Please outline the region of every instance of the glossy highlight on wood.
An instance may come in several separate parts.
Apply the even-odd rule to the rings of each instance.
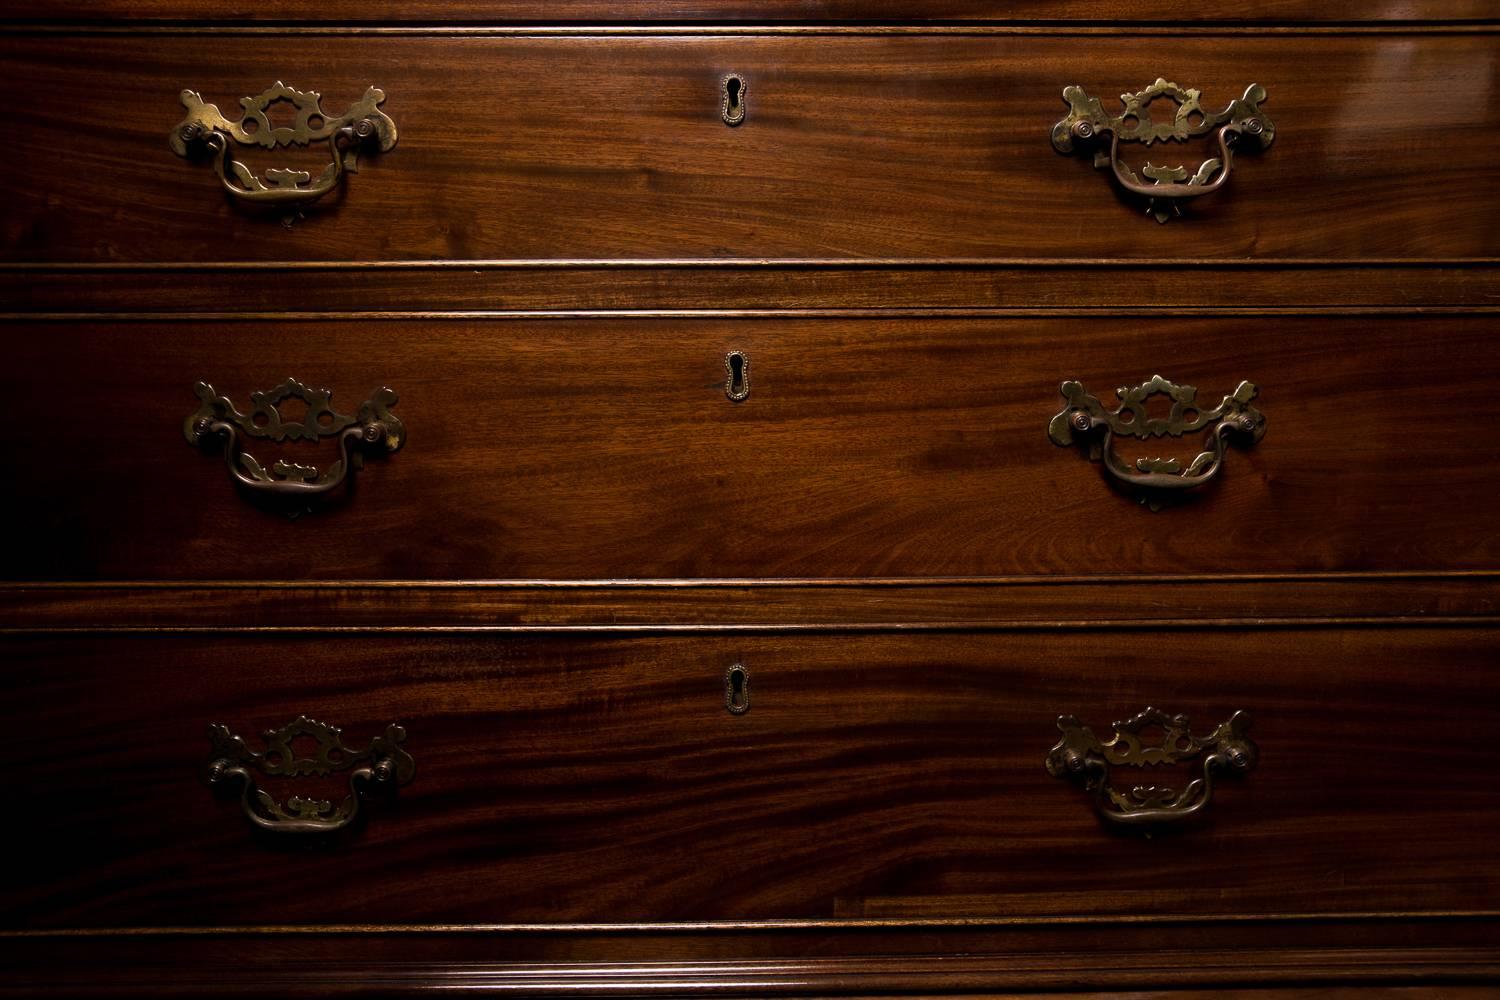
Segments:
[[[0,260],[37,262],[788,258],[1063,258],[1484,258],[1497,256],[1500,207],[1491,198],[1437,196],[1449,182],[1465,192],[1492,188],[1498,167],[1485,142],[1443,138],[1500,134],[1500,47],[1493,33],[1366,35],[1101,35],[636,35],[584,34],[544,37],[222,35],[210,46],[186,32],[153,37],[148,61],[137,38],[105,35],[13,35],[0,41],[0,85],[31,97],[11,109],[0,179],[10,201],[0,229]],[[402,124],[400,149],[362,166],[357,191],[318,202],[292,229],[237,208],[190,164],[163,153],[162,136],[181,116],[175,95],[190,84],[208,101],[229,102],[297,66],[317,66],[317,85],[330,105],[356,100],[375,80],[390,95],[382,109]],[[1114,194],[1086,161],[1058,155],[1048,136],[1070,84],[1108,95],[1139,87],[1160,72],[1162,45],[1170,44],[1173,76],[1209,93],[1238,93],[1252,80],[1270,95],[1264,110],[1280,124],[1274,152],[1238,163],[1233,189],[1195,203],[1192,219],[1156,227]],[[719,116],[719,80],[728,71],[751,80],[753,110],[743,125],[727,129]],[[602,66],[616,100],[604,112],[585,94]],[[58,198],[56,163],[77,160],[94,168],[67,178],[69,196]],[[111,122],[107,139],[71,124],[79,119]],[[1197,162],[1209,152],[1184,146],[1178,158]],[[1084,304],[1109,300],[1102,286]],[[309,152],[304,169],[326,166]]]
[[[9,431],[0,481],[0,718],[8,735],[0,782],[8,865],[0,886],[0,997],[654,996],[1146,1000],[1479,1000],[1500,983],[1500,868],[1493,859],[1500,619],[1500,477],[1489,443],[1500,412],[1500,216],[1495,199],[1500,11],[1492,0],[1204,0],[1182,9],[1100,0],[408,0],[90,0],[68,5],[0,0],[0,82],[9,93],[0,220],[0,415]],[[236,399],[292,376],[316,379],[348,404],[391,384],[421,444],[294,511],[225,483],[220,463],[182,445],[230,409],[182,419],[204,377]],[[1161,372],[1211,405],[1248,379],[1272,432],[1219,464],[1208,488],[1148,498],[1048,440],[1064,379],[1109,398]],[[175,151],[211,154],[217,119],[182,122],[183,110],[247,101],[263,140],[315,131],[309,85],[336,111],[365,97],[401,123],[401,147],[337,184],[364,117],[309,146],[241,147],[217,163],[227,179],[326,195],[296,211],[255,209]],[[1052,127],[1085,92],[1106,111],[1155,78],[1211,112],[1244,93],[1259,113],[1167,143],[1059,156]],[[251,449],[288,483],[338,459],[314,394],[287,394],[265,423],[307,430]],[[1185,437],[1117,435],[1121,467],[1157,476],[1202,466],[1200,413],[1178,412]],[[1119,825],[1067,783],[1069,749],[1123,760],[1096,790],[1182,822]],[[1160,227],[1142,213],[1192,178],[1193,205]],[[1137,430],[1175,425],[1168,400],[1140,399]],[[1183,132],[1160,100],[1125,130]]]
[[[8,789],[31,808],[15,835],[28,864],[12,873],[0,919],[8,928],[367,923],[591,923],[805,918],[1222,915],[1500,910],[1500,866],[1486,849],[1498,800],[1486,749],[1500,717],[1493,663],[1500,637],[1492,626],[1050,634],[566,636],[211,636],[10,638]],[[215,801],[195,780],[207,720],[254,733],[300,714],[335,719],[355,746],[401,719],[421,773],[361,829],[320,849],[282,851],[257,841],[233,802]],[[1190,825],[1150,838],[1116,835],[1043,766],[1059,714],[1120,719],[1150,702],[1221,720],[1237,709],[1253,714],[1261,765]],[[753,707],[741,716],[724,711],[723,665],[737,661],[753,672]],[[734,864],[707,864],[696,846],[732,843]]]
[[[1496,470],[1452,424],[1461,398],[1464,427],[1500,420],[1494,323],[1484,316],[1247,318],[797,318],[138,322],[13,325],[12,365],[0,371],[0,398],[10,413],[46,413],[54,404],[51,386],[26,375],[91,351],[102,360],[72,372],[70,392],[113,401],[110,448],[98,449],[92,426],[59,422],[46,437],[15,438],[0,509],[31,528],[13,542],[3,571],[14,580],[210,579],[586,579],[923,577],[1472,570],[1500,569]],[[402,419],[421,432],[420,453],[409,448],[362,476],[358,487],[294,522],[227,489],[222,467],[182,446],[183,395],[207,370],[221,386],[270,386],[289,372],[337,372],[340,387],[400,386]],[[1094,464],[1052,444],[1046,433],[1064,377],[1092,387],[1137,383],[1169,364],[1215,400],[1250,378],[1266,385],[1256,405],[1275,417],[1275,431],[1253,448],[1237,449],[1214,484],[1153,513]],[[733,348],[753,358],[753,393],[733,406],[724,399],[724,355]],[[256,458],[316,465],[330,450],[292,443]],[[1192,459],[1197,440],[1136,442],[1154,457]],[[1125,463],[1141,457],[1120,440],[1114,446]]]

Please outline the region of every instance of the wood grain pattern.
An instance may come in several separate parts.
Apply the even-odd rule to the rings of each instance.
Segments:
[[[148,23],[159,21],[277,22],[336,21],[359,23],[616,23],[620,22],[721,23],[816,23],[832,21],[973,22],[1160,22],[1162,13],[1174,18],[1188,13],[1195,22],[1333,22],[1337,23],[1431,21],[1457,22],[1495,20],[1500,14],[1492,0],[1401,0],[1395,3],[1360,0],[1333,6],[1310,0],[1198,0],[1189,11],[1160,11],[1154,8],[1124,6],[1116,0],[929,0],[918,6],[896,0],[556,0],[363,0],[231,0],[217,3],[195,0],[88,0],[61,7],[36,0],[2,0],[0,18],[49,23],[88,22]]]
[[[1044,995],[1052,1000],[1489,1000],[1495,993],[1486,983],[1495,973],[1494,949],[1392,949],[1310,954],[1307,950],[1237,950],[1232,954],[1150,950],[1138,955],[1105,952],[1047,956],[924,955],[849,960],[797,957],[769,960],[525,964],[488,961],[401,962],[378,952],[359,964],[334,954],[329,941],[301,949],[296,969],[260,941],[238,941],[220,953],[236,971],[228,980],[198,942],[139,941],[129,963],[105,973],[96,966],[56,960],[70,949],[43,948],[54,964],[41,968],[34,953],[21,952],[9,983],[0,982],[0,996],[67,993],[92,997],[229,996],[328,997],[429,995],[435,981],[448,993],[497,992],[519,997],[633,995],[648,991],[652,997],[749,996],[864,997],[899,995],[1007,1000]],[[1198,987],[1165,991],[1154,988],[1168,967],[1173,977]],[[449,955],[488,952],[460,939],[446,942]],[[1296,974],[1317,985],[1278,986],[1274,977]],[[1442,980],[1442,986],[1389,986],[1414,980]],[[1074,992],[1091,984],[1111,986],[1111,993]],[[1038,983],[1056,983],[1069,992],[1030,990]]]
[[[1186,921],[1164,929],[1175,945],[1162,949],[1160,924],[1144,930],[1124,922],[975,929],[844,926],[814,930],[767,926],[750,929],[706,925],[672,932],[570,928],[527,931],[323,934],[183,933],[13,938],[0,933],[0,956],[10,974],[0,980],[0,995],[177,996],[315,996],[428,994],[437,982],[449,993],[502,992],[512,996],[652,995],[686,997],[936,995],[1006,1000],[1035,996],[1038,984],[1055,1000],[1416,1000],[1473,1000],[1491,995],[1496,968],[1495,921],[1305,921],[1217,926]],[[1166,972],[1180,985],[1167,992],[1157,988]]]
[[[288,581],[277,584],[209,584],[0,585],[0,630],[39,632],[59,630],[410,629],[537,629],[822,630],[879,629],[913,631],[959,627],[1020,630],[1163,627],[1197,628],[1365,622],[1452,622],[1500,617],[1500,573],[1447,575],[1309,574],[1265,577],[1176,577],[1012,578],[995,580],[627,582],[581,584],[412,582],[363,585],[322,585]]]
[[[0,922],[11,928],[165,925],[743,920],[807,917],[957,917],[1422,912],[1500,909],[1500,863],[1488,849],[1500,801],[1491,776],[1491,737],[1500,721],[1494,628],[1064,635],[572,638],[174,638],[13,640],[7,645],[7,801],[26,805],[10,824],[12,856],[25,858],[0,893]],[[408,727],[417,776],[355,836],[322,849],[258,843],[235,801],[217,800],[193,775],[208,751],[203,728],[218,721],[251,738],[302,713],[341,725],[355,744],[396,720]],[[1100,728],[1153,703],[1209,723],[1239,709],[1252,713],[1262,764],[1246,781],[1223,783],[1201,824],[1146,840],[1104,830],[1081,792],[1042,768],[1058,713],[1074,713]],[[722,671],[735,661],[752,669],[752,708],[742,717],[724,711]]]
[[[75,315],[82,313],[168,315],[289,312],[323,315],[452,311],[664,310],[785,312],[809,308],[848,314],[905,310],[949,310],[964,314],[1062,309],[1074,314],[1259,313],[1377,310],[1384,311],[1500,311],[1500,262],[1405,265],[1374,261],[1351,263],[1164,262],[1126,263],[1043,261],[1001,266],[970,262],[926,266],[899,262],[846,265],[826,262],[682,261],[658,265],[623,266],[606,262],[564,264],[471,262],[463,267],[358,263],[302,269],[295,265],[236,268],[207,266],[38,268],[0,265],[0,307],[15,312]]]
[[[0,180],[10,199],[0,230],[0,258],[12,261],[265,261],[584,258],[1134,258],[1495,258],[1500,204],[1476,194],[1493,187],[1499,170],[1486,142],[1453,138],[1500,133],[1500,48],[1493,33],[1382,35],[1192,35],[1172,39],[1170,65],[1163,62],[1161,36],[839,35],[468,37],[213,35],[185,32],[151,37],[15,35],[0,41],[0,85],[31,97],[11,110]],[[378,83],[402,132],[397,150],[361,165],[346,194],[291,228],[234,208],[207,167],[174,157],[165,137],[182,116],[176,95],[188,87],[229,109],[277,79],[320,90],[333,106]],[[1197,203],[1192,218],[1161,227],[1115,195],[1109,179],[1081,157],[1059,157],[1048,141],[1068,83],[1106,96],[1142,87],[1166,72],[1224,104],[1254,81],[1266,87],[1279,138],[1265,156],[1243,157],[1225,191]],[[751,81],[749,120],[734,130],[719,121],[718,79],[732,69]],[[316,165],[327,153],[308,151],[253,166]]]
[[[0,513],[28,529],[12,539],[3,573],[13,579],[559,579],[1077,575],[1495,569],[1500,556],[1495,465],[1484,460],[1484,429],[1500,422],[1500,355],[1487,317],[1318,317],[1280,320],[1234,319],[577,320],[14,324],[10,363],[0,373],[0,405],[10,425],[45,428],[11,440]],[[190,386],[202,378],[240,402],[291,375],[328,386],[350,408],[381,384],[396,388],[411,443],[389,460],[369,463],[352,494],[297,522],[239,496],[218,458],[187,446],[179,426],[196,405]],[[1259,384],[1270,431],[1257,447],[1231,450],[1222,478],[1181,505],[1153,513],[1111,486],[1098,465],[1047,440],[1047,423],[1061,405],[1057,384],[1074,376],[1101,395],[1159,373],[1196,384],[1209,400],[1249,378]],[[725,399],[723,356],[732,348],[752,357],[752,396],[740,405]],[[292,445],[256,456],[327,460],[332,451]],[[34,375],[66,371],[61,384]]]

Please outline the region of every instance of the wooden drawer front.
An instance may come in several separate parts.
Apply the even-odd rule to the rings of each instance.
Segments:
[[[1500,906],[1500,861],[1490,849],[1500,806],[1493,780],[1493,736],[1500,724],[1499,632],[1477,629],[1404,629],[762,636],[724,633],[626,638],[556,636],[208,636],[23,639],[8,647],[4,817],[16,860],[0,897],[7,926],[588,921],[1115,914],[1194,915],[1482,910]],[[354,747],[400,722],[416,771],[394,798],[368,802],[362,827],[324,844],[255,833],[234,796],[217,797],[194,776],[210,757],[205,728],[218,722],[263,750],[261,733],[304,714],[340,727]],[[1085,792],[1043,767],[1063,713],[1100,732],[1149,705],[1189,715],[1204,732],[1241,710],[1252,717],[1260,764],[1244,778],[1219,780],[1204,812],[1167,836],[1122,835],[1100,823]],[[734,662],[750,669],[750,710],[727,712],[722,678]],[[309,777],[270,785],[278,796],[334,788]],[[1182,777],[1153,768],[1147,784]]]
[[[1064,319],[627,319],[201,322],[16,325],[0,380],[0,405],[12,430],[0,513],[20,530],[11,538],[3,572],[12,579],[552,579],[1060,575],[1482,569],[1500,566],[1500,474],[1485,452],[1488,428],[1500,425],[1500,356],[1489,317],[1127,319],[1108,316]],[[248,412],[250,395],[291,377],[334,390],[333,404],[349,414],[379,386],[395,389],[408,444],[357,473],[356,486],[295,521],[236,490],[219,455],[188,446],[181,425],[198,404],[191,387],[202,378]],[[1057,386],[1072,377],[1112,405],[1114,387],[1141,383],[1155,372],[1196,386],[1209,406],[1247,379],[1259,384],[1267,434],[1254,446],[1230,445],[1218,479],[1154,513],[1112,482],[1082,448],[1053,445],[1048,424],[1064,405]],[[329,466],[332,442],[248,443],[263,466],[280,457]],[[750,396],[737,403],[725,397],[725,354],[735,348],[750,358]],[[1191,459],[1201,445],[1200,434],[1151,441],[1148,453]]]
[[[152,34],[148,61],[140,38],[103,35],[12,36],[0,42],[0,85],[25,97],[10,113],[0,184],[8,193],[0,260],[49,262],[773,258],[1369,259],[1492,258],[1500,251],[1500,205],[1478,193],[1494,189],[1498,169],[1485,138],[1500,133],[1500,107],[1484,84],[1500,71],[1500,47],[1493,32],[1332,35],[1321,33],[936,34],[898,31],[870,34],[465,36]],[[332,115],[378,85],[401,139],[390,153],[363,157],[345,192],[288,228],[231,204],[208,166],[175,157],[166,138],[184,115],[178,93],[193,89],[229,115],[276,80],[322,93]],[[1065,115],[1062,88],[1077,84],[1115,109],[1116,94],[1138,91],[1164,75],[1200,92],[1215,111],[1260,83],[1277,140],[1264,154],[1239,156],[1226,189],[1194,202],[1190,219],[1157,226],[1083,156],[1059,157],[1050,144],[1050,127]],[[748,119],[733,129],[720,120],[720,77],[733,71],[748,81]],[[293,149],[250,159],[255,170],[291,166],[317,173],[330,163],[326,149]],[[1211,151],[1169,143],[1191,169]],[[1146,151],[1125,153],[1139,171]]]

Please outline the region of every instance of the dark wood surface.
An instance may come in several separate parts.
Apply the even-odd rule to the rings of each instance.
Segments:
[[[72,584],[25,583],[0,586],[0,630],[11,632],[86,631],[413,630],[426,628],[503,631],[552,630],[723,631],[747,627],[779,631],[902,630],[954,627],[1025,630],[1246,626],[1281,627],[1335,620],[1345,624],[1491,623],[1500,616],[1500,573],[1320,574],[1159,577],[1134,575],[943,580],[684,581],[561,583],[423,581],[328,585],[294,581],[261,584],[252,582]]]
[[[1500,212],[1494,199],[1500,9],[1492,0],[1206,2],[1173,10],[1095,0],[620,0],[256,0],[96,0],[67,6],[0,0],[0,80],[13,96],[0,172],[0,308],[6,329],[0,676],[7,750],[1,770],[0,996],[392,996],[432,991],[539,996],[1051,996],[1069,1000],[1478,1000],[1500,984],[1500,863],[1493,861],[1500,599],[1495,457]],[[328,385],[346,407],[382,383],[398,389],[411,446],[363,471],[355,494],[296,522],[248,503],[179,433],[199,378],[239,401],[291,375]],[[227,110],[279,78],[343,102],[378,84],[402,141],[292,227],[230,207],[207,166],[176,159],[165,143],[186,87]],[[1279,138],[1184,219],[1159,227],[1114,193],[1106,175],[1048,145],[1065,83],[1111,98],[1164,74],[1219,104],[1260,82]],[[1099,467],[1045,440],[1062,377],[1106,393],[1159,371],[1216,398],[1244,378],[1260,383],[1270,433],[1194,502],[1153,513],[1108,487]],[[397,719],[409,728],[416,780],[348,836],[294,848],[266,841],[200,781],[211,720],[251,738],[305,711],[363,740]],[[1104,830],[1082,793],[1042,768],[1062,712],[1101,729],[1152,703],[1210,725],[1237,708],[1254,714],[1260,769],[1220,787],[1203,821],[1147,839]],[[718,121],[717,80],[727,70],[751,80],[749,121],[733,131]],[[722,357],[732,347],[752,355],[752,398],[724,399]],[[723,669],[751,667],[752,711],[736,718],[723,709]],[[302,151],[252,166],[313,166],[320,154]]]
[[[143,322],[11,325],[10,363],[0,373],[0,407],[10,425],[38,427],[11,440],[0,507],[9,522],[28,526],[11,539],[3,573],[13,579],[535,579],[1010,576],[1496,569],[1500,553],[1497,475],[1482,429],[1500,422],[1500,356],[1489,317],[1244,317],[1228,318],[807,319],[655,318],[512,320]],[[291,376],[328,387],[349,412],[382,384],[397,390],[410,443],[357,475],[355,490],[295,521],[239,494],[218,457],[187,445],[180,424],[198,406],[190,388],[201,378],[248,409],[250,395]],[[1111,486],[1100,465],[1047,439],[1063,378],[1079,378],[1102,398],[1157,373],[1196,385],[1210,406],[1245,378],[1259,383],[1269,431],[1256,447],[1231,447],[1221,479],[1158,512]],[[724,397],[724,353],[733,348],[751,357],[751,397],[736,405]],[[253,444],[259,460],[330,461],[333,446]],[[1196,437],[1150,446],[1186,460],[1200,447]]]
[[[0,264],[0,307],[16,314],[72,317],[81,314],[214,317],[231,313],[363,318],[454,311],[487,315],[510,312],[654,310],[751,313],[779,319],[802,309],[860,317],[923,309],[979,316],[1065,311],[1075,315],[1114,315],[1131,310],[1156,316],[1234,314],[1254,309],[1268,321],[1285,314],[1391,315],[1454,311],[1493,314],[1500,310],[1500,262],[1369,263],[1273,261],[1173,261],[1109,264],[1038,260],[1003,266],[970,262],[928,265],[897,262],[769,262],[742,260],[609,263],[412,262],[407,265],[346,263],[314,268],[251,264],[75,266]]]
[[[11,928],[739,920],[794,918],[978,919],[1151,914],[1242,919],[1280,914],[1436,913],[1500,910],[1500,864],[1489,849],[1499,809],[1489,747],[1500,718],[1495,662],[1500,633],[1486,627],[1267,630],[771,637],[757,634],[638,637],[507,636],[38,638],[8,642],[6,801],[25,804],[8,829],[13,867],[3,895],[3,923]],[[365,828],[330,846],[259,843],[234,800],[219,800],[198,781],[211,721],[253,739],[303,713],[340,726],[354,746],[396,721],[406,725],[417,774],[395,802],[371,806]],[[1213,726],[1237,709],[1251,713],[1262,763],[1245,781],[1222,781],[1202,822],[1148,839],[1102,828],[1083,793],[1043,769],[1059,713],[1076,714],[1099,729],[1153,704]],[[739,717],[724,710],[723,671],[737,661],[751,669],[751,710]],[[332,791],[309,779],[272,784],[281,795]]]
[[[811,931],[678,929],[673,933],[515,933],[240,935],[0,939],[0,958],[8,959],[10,975],[0,980],[0,995],[173,996],[266,996],[289,997],[429,995],[435,982],[449,995],[474,992],[512,996],[829,997],[919,996],[999,1000],[1046,997],[1055,1000],[1474,1000],[1495,996],[1494,923],[1296,924],[1280,927],[1196,927],[1187,922],[1134,934],[1122,923],[1103,922],[1092,928],[1051,928],[1045,933],[859,930],[822,928]],[[1436,928],[1455,943],[1434,947]],[[1179,947],[1159,948],[1161,937],[1177,938]],[[583,950],[602,959],[579,961]],[[1165,977],[1180,985],[1159,989]],[[1425,979],[1442,985],[1407,985]],[[830,946],[845,954],[828,958]]]
[[[150,23],[154,21],[274,22],[431,23],[481,24],[488,23],[594,24],[623,22],[796,24],[847,21],[1048,23],[1052,22],[1158,22],[1191,18],[1193,22],[1270,23],[1281,22],[1336,23],[1434,21],[1457,23],[1500,19],[1500,8],[1491,0],[1353,0],[1335,6],[1310,0],[1199,0],[1187,9],[1126,6],[1114,0],[927,0],[919,5],[899,0],[400,0],[232,0],[211,3],[206,0],[91,0],[60,6],[40,0],[2,0],[0,18],[43,23],[94,22]]]
[[[1500,132],[1500,105],[1485,82],[1496,76],[1500,47],[1493,32],[1334,35],[1240,31],[1218,34],[885,34],[854,29],[844,34],[461,36],[214,34],[212,45],[190,30],[149,37],[12,34],[0,42],[0,86],[29,96],[10,111],[0,180],[9,200],[0,231],[0,260],[37,262],[767,258],[1070,259],[1489,259],[1500,255],[1500,204],[1482,194],[1495,186],[1497,166],[1487,143],[1459,138]],[[177,94],[188,87],[230,111],[277,80],[323,92],[331,109],[378,84],[402,137],[391,154],[363,159],[346,192],[289,229],[231,205],[208,166],[176,158],[166,139],[183,115]],[[1065,111],[1061,88],[1075,83],[1104,98],[1143,87],[1169,74],[1219,107],[1259,82],[1279,135],[1265,155],[1239,157],[1227,188],[1194,204],[1194,219],[1160,226],[1120,197],[1087,157],[1056,154],[1048,132]],[[732,70],[749,81],[749,119],[737,129],[719,121],[719,77]],[[254,167],[326,164],[326,151],[299,150],[280,160],[249,156]],[[1195,163],[1208,153],[1183,147],[1180,158]],[[1110,301],[1106,285],[1085,305]]]
[[[10,975],[0,978],[0,995],[177,996],[379,996],[429,994],[436,982],[450,995],[477,992],[513,996],[832,997],[915,996],[1007,1000],[1043,996],[1058,1000],[1381,1000],[1473,1000],[1493,996],[1498,954],[1494,919],[1299,920],[1219,924],[1172,917],[1132,921],[1103,918],[1078,922],[952,927],[854,923],[562,928],[413,929],[394,933],[371,928],[284,933],[0,935],[0,956]]]

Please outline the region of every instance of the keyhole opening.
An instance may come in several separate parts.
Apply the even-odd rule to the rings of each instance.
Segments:
[[[749,685],[747,668],[741,664],[734,664],[725,673],[725,700],[728,711],[734,715],[744,714],[749,709]]]
[[[738,402],[747,398],[750,392],[749,371],[749,358],[741,351],[730,351],[725,358],[725,364],[728,375],[725,386],[726,395],[730,400]]]
[[[725,123],[732,126],[740,124],[744,120],[746,108],[745,103],[747,86],[744,80],[736,74],[729,74],[722,79],[722,116]]]

